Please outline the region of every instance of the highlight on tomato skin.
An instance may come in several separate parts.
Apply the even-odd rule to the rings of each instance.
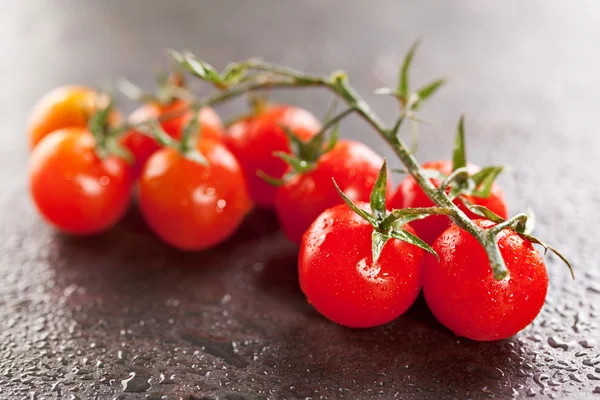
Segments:
[[[236,231],[251,208],[251,203],[241,167],[233,155],[219,142],[208,139],[198,142],[198,149],[208,162],[207,166],[184,158],[177,150],[170,148],[163,148],[152,155],[144,167],[139,184],[139,204],[143,215],[151,230],[163,241],[171,246],[181,250],[198,251],[212,247],[226,240]]]
[[[273,155],[273,152],[280,151],[290,153],[290,146],[288,138],[281,126],[287,126],[299,139],[306,141],[320,131],[321,125],[317,118],[305,109],[287,105],[267,105],[256,114],[241,119],[230,126],[225,141],[227,146],[239,161],[244,171],[249,190],[254,203],[259,207],[266,208],[273,208],[275,204],[276,189],[257,175],[259,170],[274,178],[281,178],[287,170],[287,163]]]
[[[507,277],[499,281],[495,280],[485,251],[473,236],[454,225],[449,228],[434,242],[433,247],[440,257],[440,261],[428,254],[424,263],[423,280],[423,290],[428,306],[438,321],[459,336],[479,341],[487,341],[500,340],[513,336],[530,324],[542,309],[548,289],[548,275],[542,257],[529,241],[524,239],[512,230],[506,229],[499,233],[497,237],[500,250],[508,270]],[[496,224],[486,220],[474,220],[478,226],[488,229]]]
[[[306,173],[296,175],[277,188],[275,206],[279,222],[287,238],[291,241],[299,245],[304,233],[315,219],[325,210],[343,202],[333,183],[332,177],[343,192],[354,202],[368,202],[380,168],[384,159],[363,143],[349,140],[339,140],[331,151],[321,155],[314,169]],[[388,180],[386,193],[391,194],[391,182]]]
[[[77,85],[64,85],[51,90],[42,97],[33,108],[28,119],[28,132],[29,144],[31,151],[47,135],[58,129],[67,128],[86,128],[90,117],[97,111],[109,105],[110,100],[108,96],[85,86]],[[121,121],[121,114],[113,108],[109,117],[109,124],[114,126]]]
[[[152,102],[143,105],[135,110],[129,117],[129,122],[133,124],[156,119],[169,114],[176,114],[178,115],[160,122],[161,128],[170,136],[175,139],[180,139],[182,134],[183,128],[191,119],[193,115],[189,102],[181,100],[173,100],[171,103],[164,105]],[[145,164],[152,154],[159,150],[162,146],[153,138],[134,129],[132,129],[122,137],[121,142],[132,154],[134,158],[133,173],[135,178],[139,177]],[[223,136],[224,128],[221,120],[218,114],[211,107],[205,107],[199,110],[198,119],[200,126],[201,139],[221,140]]]
[[[109,156],[101,160],[96,153],[94,137],[84,128],[65,128],[54,132],[44,137],[32,152],[29,171],[29,187],[32,198],[38,210],[44,219],[63,232],[76,235],[90,235],[100,233],[107,230],[120,220],[129,206],[133,181],[130,169],[125,161],[115,156]]]
[[[300,286],[308,301],[325,317],[343,326],[355,328],[368,328],[388,323],[403,314],[413,303],[421,290],[422,274],[421,268],[425,251],[406,242],[391,238],[385,245],[376,264],[372,263],[372,238],[373,226],[356,214],[345,203],[326,210],[317,218],[303,236],[298,262]],[[414,234],[411,227],[406,224],[405,229]],[[367,209],[367,204],[359,203],[360,208]]]
[[[415,179],[411,176],[406,176],[398,186],[394,195],[389,203],[389,207],[395,209],[418,207],[427,207],[434,206],[434,204],[419,186]],[[415,230],[420,238],[431,245],[439,235],[451,225],[451,221],[447,216],[439,216],[432,216],[425,219],[413,221],[411,225]],[[484,206],[499,216],[505,219],[508,217],[507,207],[500,186],[493,182],[489,198],[478,197],[467,195],[462,195],[472,204]],[[448,160],[441,160],[439,161],[427,162],[422,165],[423,169],[436,170],[448,176],[452,171],[452,161]],[[469,211],[463,202],[455,198],[454,203],[472,219],[482,218]],[[481,168],[474,164],[468,163],[467,167],[469,174],[476,173]],[[430,179],[437,188],[442,183],[435,179]]]

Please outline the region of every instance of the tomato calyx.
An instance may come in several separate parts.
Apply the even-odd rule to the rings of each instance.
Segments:
[[[272,154],[288,164],[290,169],[283,177],[278,179],[268,175],[262,171],[256,172],[259,176],[270,184],[277,187],[282,185],[288,180],[295,176],[307,173],[315,169],[320,158],[325,154],[333,150],[337,143],[339,135],[339,124],[342,119],[356,110],[353,106],[340,113],[331,117],[336,104],[332,104],[325,118],[325,121],[320,131],[308,141],[303,141],[295,135],[291,129],[284,125],[279,125],[287,136],[290,143],[291,153],[278,151]],[[329,139],[326,138],[329,131]]]
[[[126,79],[121,79],[118,84],[119,90],[128,98],[133,101],[154,104],[161,106],[167,106],[178,100],[182,100],[191,102],[195,100],[194,95],[186,88],[185,81],[183,74],[177,71],[167,74],[163,72],[158,74],[156,79],[157,83],[157,90],[153,93],[148,93],[135,84]]]
[[[385,159],[371,193],[370,202],[370,212],[357,206],[339,187],[333,178],[332,180],[336,189],[344,201],[355,213],[368,222],[373,227],[372,240],[372,254],[373,262],[376,262],[385,244],[391,239],[396,239],[404,241],[414,245],[438,257],[437,253],[426,243],[418,237],[402,227],[408,223],[414,220],[425,218],[431,215],[438,214],[448,214],[443,208],[437,207],[400,209],[389,212],[386,207],[387,166]]]
[[[525,213],[521,213],[507,220],[499,216],[484,206],[472,204],[465,199],[465,204],[470,211],[497,224],[493,227],[489,229],[490,235],[494,237],[504,229],[509,228],[516,232],[520,236],[524,239],[534,244],[540,245],[544,250],[544,256],[550,251],[560,258],[566,265],[573,279],[575,279],[574,269],[568,259],[555,248],[532,235],[535,225],[535,215],[530,208]]]
[[[95,151],[99,158],[104,158],[113,155],[123,159],[129,164],[134,162],[133,155],[123,146],[119,143],[120,135],[120,131],[110,127],[109,120],[113,107],[113,103],[110,99],[108,104],[91,115],[88,122],[88,129],[94,138],[95,142]]]
[[[464,202],[469,200],[465,199],[465,195],[481,198],[489,198],[495,180],[501,172],[507,168],[505,165],[493,165],[485,167],[478,171],[472,174],[468,172],[465,145],[464,120],[464,115],[462,115],[458,122],[452,158],[452,172],[447,175],[438,170],[428,169],[426,171],[430,179],[435,179],[441,182],[438,188],[438,192],[446,192],[451,201],[457,198]]]
[[[208,161],[204,155],[197,149],[197,144],[201,136],[201,125],[199,121],[199,108],[195,106],[192,109],[192,118],[183,126],[181,140],[176,140],[166,133],[157,121],[150,121],[147,126],[140,127],[141,132],[155,139],[161,146],[173,148],[183,157],[189,160],[205,166],[209,165]]]

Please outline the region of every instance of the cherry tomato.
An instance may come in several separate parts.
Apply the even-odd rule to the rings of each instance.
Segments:
[[[276,188],[270,185],[256,174],[260,169],[268,175],[280,179],[287,170],[287,163],[272,155],[274,151],[290,152],[289,140],[280,125],[288,127],[299,139],[306,140],[315,135],[321,128],[319,121],[310,113],[304,109],[281,105],[268,107],[256,115],[242,119],[231,126],[226,140],[226,144],[240,162],[245,173],[252,199],[259,207],[270,208],[274,206],[276,193]]]
[[[28,121],[28,131],[30,147],[32,149],[47,135],[52,132],[59,129],[72,127],[77,128],[86,128],[89,118],[98,110],[105,107],[109,104],[109,100],[108,96],[99,93],[87,87],[72,85],[66,85],[54,89],[46,94],[34,107]],[[121,116],[119,112],[115,110],[109,115],[109,123],[115,125],[120,122]]]
[[[396,239],[390,239],[385,245],[376,264],[372,264],[372,226],[366,221],[356,214],[345,204],[341,204],[325,211],[316,219],[304,235],[299,255],[299,278],[301,288],[308,300],[319,312],[332,321],[345,326],[357,328],[371,327],[390,322],[405,312],[415,300],[421,288],[421,265],[425,251],[413,245]],[[413,233],[413,229],[406,225],[405,229]],[[357,203],[363,209],[369,205]]]
[[[343,202],[332,181],[333,177],[342,191],[354,202],[368,202],[380,168],[383,162],[382,158],[367,146],[359,142],[344,140],[338,142],[334,148],[320,157],[315,168],[310,172],[295,176],[277,189],[276,200],[276,210],[278,218],[284,232],[290,241],[300,244],[303,234],[314,220],[325,210]],[[391,192],[391,185],[388,180],[387,194]]]
[[[529,241],[522,238],[514,231],[506,229],[499,233],[497,238],[501,253],[508,269],[508,276],[497,282],[493,276],[486,252],[473,236],[456,226],[451,226],[432,244],[440,259],[439,263],[435,257],[428,255],[424,264],[423,281],[424,295],[431,311],[438,320],[457,335],[480,341],[487,341],[503,339],[514,335],[530,324],[539,313],[544,303],[548,286],[548,276],[542,257]],[[492,222],[484,220],[475,220],[480,227],[487,228],[494,226]]]
[[[183,127],[188,123],[192,116],[191,111],[185,109],[190,105],[182,100],[176,100],[167,105],[162,105],[155,103],[149,103],[142,106],[136,110],[130,115],[129,120],[131,123],[135,123],[158,118],[163,115],[170,114],[181,114],[161,122],[160,124],[163,130],[170,136],[176,139],[180,139]],[[135,130],[131,130],[122,138],[122,144],[131,152],[135,159],[133,167],[134,177],[139,177],[144,165],[152,154],[161,148],[160,144],[152,138]],[[198,116],[201,127],[201,138],[207,138],[215,140],[221,140],[224,129],[220,117],[212,108],[206,107],[200,110]]]
[[[415,180],[412,176],[407,176],[399,185],[395,194],[389,204],[391,208],[396,209],[415,207],[427,207],[435,205],[421,189]],[[421,239],[430,244],[447,228],[451,225],[450,219],[444,216],[432,216],[425,219],[411,222],[411,224]],[[507,218],[508,213],[502,192],[499,186],[493,183],[490,196],[487,198],[476,197],[467,195],[463,196],[471,203],[484,206],[503,218]],[[452,162],[447,160],[428,162],[422,165],[423,168],[428,169],[437,170],[448,176],[452,171]],[[472,219],[481,218],[468,210],[462,201],[457,199],[453,202]],[[477,172],[480,168],[473,164],[469,164],[467,168],[470,174]],[[432,178],[432,182],[437,186],[442,183]]]
[[[199,142],[198,147],[210,165],[205,166],[185,158],[172,148],[163,148],[152,155],[144,167],[140,180],[139,201],[142,212],[151,229],[165,242],[174,247],[184,250],[202,250],[222,242],[232,235],[250,209],[251,205],[242,170],[234,156],[219,142],[208,139]]]
[[[126,162],[115,156],[100,159],[95,152],[95,140],[87,130],[79,128],[65,128],[47,135],[36,147],[32,153],[30,164],[30,191],[37,208],[45,219],[62,231],[78,235],[96,234],[106,230],[116,223],[126,211],[130,200],[132,181],[130,169]]]

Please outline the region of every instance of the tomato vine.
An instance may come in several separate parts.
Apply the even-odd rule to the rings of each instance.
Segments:
[[[420,187],[436,206],[424,209],[410,209],[404,212],[413,219],[439,214],[448,216],[454,223],[474,237],[485,249],[495,279],[502,280],[507,274],[507,268],[498,246],[497,235],[502,229],[511,228],[528,240],[556,253],[567,265],[572,272],[571,266],[565,258],[553,248],[530,235],[529,215],[522,213],[505,220],[484,207],[465,202],[466,207],[475,214],[489,219],[499,224],[491,229],[483,229],[471,220],[452,200],[461,194],[480,189],[480,185],[490,185],[501,170],[501,167],[490,167],[477,176],[468,177],[464,155],[464,139],[463,116],[459,121],[457,138],[453,160],[455,168],[451,174],[445,177],[439,189],[432,181],[430,173],[419,165],[411,149],[399,136],[399,131],[407,120],[412,124],[420,121],[416,113],[422,103],[434,94],[444,83],[443,79],[435,80],[414,91],[410,91],[409,72],[417,45],[416,42],[408,52],[400,69],[398,87],[378,89],[377,93],[391,95],[398,100],[402,112],[392,127],[387,127],[367,103],[352,87],[345,72],[337,71],[328,76],[310,75],[294,69],[256,59],[252,59],[230,64],[221,72],[189,52],[169,51],[178,64],[194,76],[212,84],[217,89],[214,93],[202,99],[190,101],[190,106],[194,111],[207,106],[213,106],[256,91],[279,88],[296,88],[319,87],[328,90],[347,104],[348,108],[330,119],[323,129],[328,129],[350,114],[358,114],[387,142],[405,167],[407,172],[412,175]],[[126,123],[115,129],[117,133],[133,128],[138,128],[168,146],[187,149],[192,148],[189,144],[182,145],[172,139],[166,140],[157,123],[180,115],[182,110],[163,114],[157,119],[131,124]],[[189,152],[187,157],[202,161],[196,152]],[[190,122],[197,124],[197,119]]]

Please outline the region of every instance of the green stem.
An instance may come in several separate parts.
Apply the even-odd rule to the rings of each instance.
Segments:
[[[395,128],[390,131],[362,98],[347,82],[346,74],[339,72],[334,73],[331,78],[316,76],[306,75],[299,71],[285,67],[255,60],[249,60],[242,63],[249,69],[271,73],[257,75],[256,79],[250,79],[235,86],[224,89],[194,104],[194,107],[214,106],[252,91],[275,88],[324,87],[343,99],[348,105],[352,111],[357,113],[384,138],[427,196],[438,206],[448,210],[445,214],[457,225],[472,235],[479,241],[486,251],[495,277],[500,280],[506,275],[507,269],[496,242],[496,235],[479,227],[461,210],[455,205],[445,192],[438,190],[428,177],[406,145],[398,136]],[[165,120],[180,115],[181,111],[165,114],[158,120]],[[130,128],[148,123],[145,121],[125,127]]]
[[[496,225],[489,229],[489,231],[493,231],[496,234],[507,228],[513,227],[514,228],[520,224],[524,224],[528,219],[528,215],[524,213],[520,213],[510,219]]]

